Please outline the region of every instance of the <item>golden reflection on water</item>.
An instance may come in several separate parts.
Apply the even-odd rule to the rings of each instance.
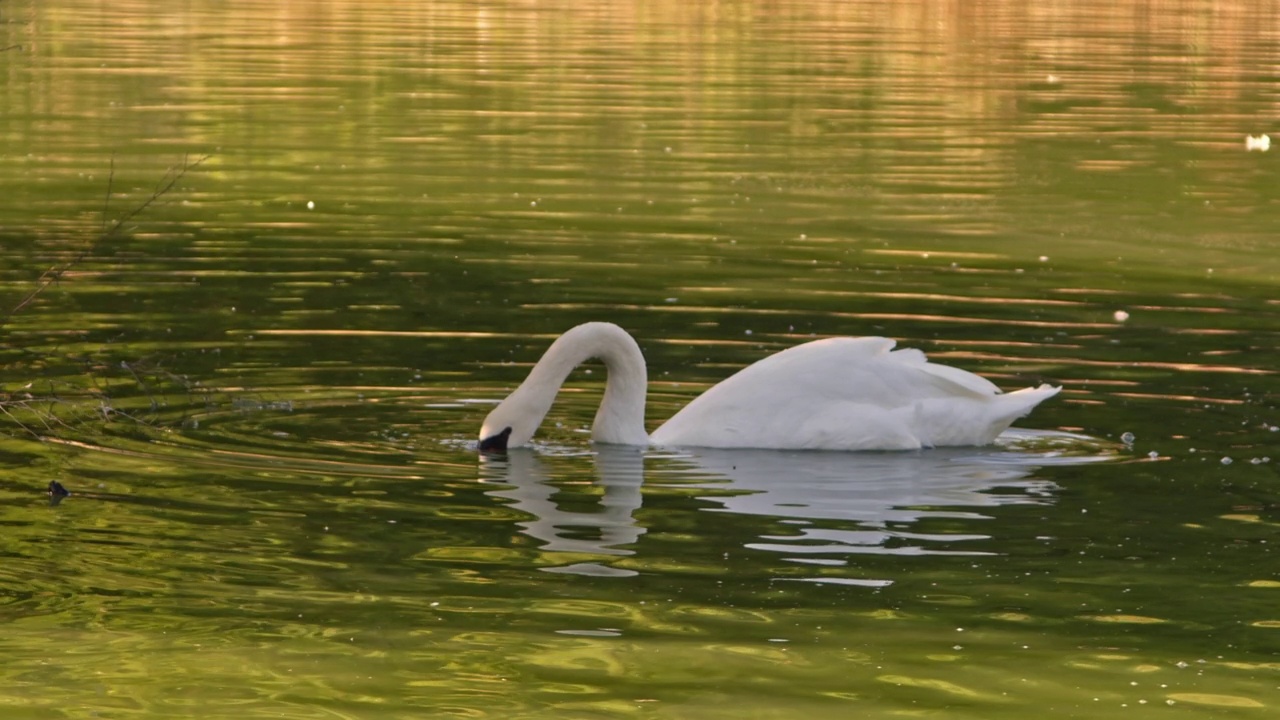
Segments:
[[[1253,92],[1248,78],[1273,49],[1272,7],[1265,0],[1230,2],[1179,11],[1128,12],[1106,2],[1075,3],[1067,9],[1003,3],[813,2],[734,7],[664,2],[639,7],[630,3],[367,3],[332,1],[302,7],[235,2],[156,11],[152,2],[126,0],[108,5],[67,2],[27,6],[24,24],[12,24],[4,38],[23,47],[6,58],[31,91],[6,94],[6,105],[13,113],[49,118],[48,134],[32,138],[45,166],[71,173],[84,161],[78,153],[129,144],[142,125],[153,147],[214,148],[232,174],[245,162],[298,179],[302,171],[239,157],[241,140],[309,164],[308,112],[342,119],[323,129],[344,151],[341,162],[364,171],[395,166],[399,152],[377,150],[381,143],[448,149],[464,133],[491,149],[498,168],[533,154],[571,191],[582,161],[558,151],[584,139],[641,173],[662,167],[644,158],[654,141],[704,165],[707,178],[734,172],[720,161],[738,139],[726,129],[753,103],[759,88],[791,101],[760,123],[774,133],[825,139],[804,154],[877,167],[884,196],[915,204],[921,187],[933,188],[934,207],[921,217],[952,216],[959,233],[993,227],[991,218],[964,218],[971,210],[943,209],[935,201],[992,204],[991,189],[1017,180],[1007,139],[985,129],[1012,126],[1030,143],[1088,138],[1104,128],[1121,127],[1139,157],[1077,157],[1073,165],[1083,175],[1161,164],[1144,145],[1154,139],[1218,148],[1238,145],[1250,115],[1237,111],[1235,124],[1205,127],[1189,111],[1216,104],[1227,114]],[[99,118],[103,134],[64,133],[55,118]],[[1224,151],[1222,159],[1193,169],[1213,184],[1236,165]],[[401,124],[389,114],[407,109],[416,121]],[[56,27],[75,42],[47,42]],[[836,98],[875,97],[876,103],[831,102]],[[288,218],[258,227],[300,227]],[[777,182],[791,184],[805,178],[782,173]]]

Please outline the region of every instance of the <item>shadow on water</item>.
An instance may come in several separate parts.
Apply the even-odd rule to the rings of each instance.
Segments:
[[[783,523],[795,531],[784,535],[765,528],[744,548],[786,554],[789,561],[825,565],[843,565],[847,554],[991,554],[987,552],[946,549],[956,542],[989,537],[981,534],[936,534],[917,530],[922,521],[937,518],[981,520],[980,509],[1013,504],[1051,504],[1058,485],[1035,474],[1043,467],[1093,463],[1116,459],[1116,450],[1088,437],[1058,432],[1015,430],[1003,435],[998,446],[899,453],[846,453],[793,451],[692,449],[673,454],[658,454],[635,448],[598,445],[590,457],[599,494],[587,509],[556,500],[563,490],[555,469],[535,450],[520,447],[501,457],[480,456],[480,482],[509,486],[486,492],[532,517],[518,522],[521,532],[539,543],[543,551],[608,556],[635,555],[646,528],[636,519],[644,500],[643,484],[695,491],[704,511],[760,517]],[[592,561],[545,567],[543,571],[590,575],[629,576],[637,572]],[[851,583],[883,587],[892,580],[857,580]]]

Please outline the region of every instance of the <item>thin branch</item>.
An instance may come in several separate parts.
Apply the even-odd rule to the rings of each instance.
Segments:
[[[148,199],[120,217],[74,257],[61,265],[52,267],[45,271],[37,281],[36,287],[32,290],[0,318],[0,327],[6,325],[10,318],[32,302],[51,285],[58,281],[67,272],[82,261],[104,241],[118,235],[127,223],[166,194],[191,170],[199,166],[211,156],[207,155],[201,156],[193,162],[189,160],[189,156],[184,155],[182,164],[171,168]],[[114,171],[114,158],[113,158],[107,198],[109,202]],[[105,221],[106,202],[104,203],[104,227]]]
[[[137,384],[143,391],[146,395],[153,411],[158,409],[160,405],[147,382],[137,373],[131,363],[123,361],[119,365],[129,372],[132,376]]]
[[[20,419],[11,412],[9,403],[0,403],[0,413],[8,417],[20,428],[37,439],[40,439],[41,435],[28,426]]]
[[[191,170],[197,167],[210,158],[210,155],[203,155],[193,162],[189,162],[189,156],[185,155],[182,164],[178,166],[171,167],[165,177],[148,199],[117,220],[98,242],[118,233],[123,226],[166,194]]]
[[[92,354],[83,357],[58,354],[57,358],[77,365],[84,364],[80,369],[80,384],[47,380],[48,388],[36,396],[28,392],[14,394],[0,391],[0,421],[9,421],[23,432],[38,440],[57,435],[60,429],[67,429],[94,416],[108,421],[114,418],[126,418],[135,423],[148,424],[147,419],[113,406],[105,373],[116,364],[101,365]],[[0,312],[0,332],[14,315],[28,306],[51,285],[57,283],[70,270],[100,248],[102,244],[128,232],[132,220],[174,189],[187,173],[200,165],[211,156],[205,155],[193,160],[184,155],[181,163],[170,167],[148,198],[112,222],[108,220],[114,188],[114,155],[111,160],[99,232],[70,257],[50,267],[36,279],[35,287],[7,312]],[[122,362],[117,365],[130,375],[134,384],[142,390],[154,414],[165,402],[166,382],[176,382],[190,394],[193,388],[187,381],[144,359],[136,363]],[[6,349],[16,351],[35,366],[41,366],[56,356],[49,351],[35,352],[25,347],[18,346]]]

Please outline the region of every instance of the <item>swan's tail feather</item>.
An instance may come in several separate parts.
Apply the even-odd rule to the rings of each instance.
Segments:
[[[982,400],[960,399],[943,399],[927,400],[916,404],[909,425],[917,435],[920,445],[926,447],[979,446],[991,443],[1015,421],[1028,414],[1040,403],[1058,393],[1062,389],[1048,384],[1004,394],[998,394]]]
[[[998,432],[1002,432],[1010,424],[1016,420],[1029,414],[1037,405],[1060,392],[1062,387],[1042,384],[1036,387],[1030,387],[1011,392],[997,397],[996,402],[999,409],[996,414],[995,421],[1004,424]]]

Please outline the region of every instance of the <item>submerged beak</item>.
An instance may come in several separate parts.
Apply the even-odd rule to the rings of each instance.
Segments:
[[[512,432],[512,427],[507,427],[501,432],[495,435],[482,439],[479,444],[479,451],[483,453],[506,453],[508,446],[508,440]]]

